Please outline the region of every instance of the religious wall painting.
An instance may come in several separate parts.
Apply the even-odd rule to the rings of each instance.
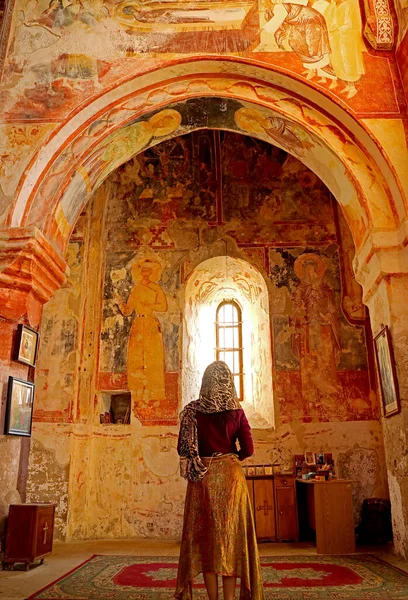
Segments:
[[[315,0],[310,6],[304,2],[288,3],[272,3],[265,13],[266,22],[264,26],[262,50],[292,50],[303,66],[303,74],[307,80],[314,80],[328,85],[329,89],[333,90],[339,86],[339,92],[349,99],[356,95],[358,91],[357,83],[365,73],[363,53],[364,48],[360,10],[358,0]]]
[[[226,230],[239,244],[270,243],[283,239],[288,243],[309,239],[316,242],[324,240],[335,239],[335,230],[333,222],[333,211],[329,192],[322,182],[299,160],[276,146],[272,140],[268,143],[235,133],[221,133],[221,143],[223,182],[222,192],[223,198],[223,219],[226,223]],[[234,115],[241,127],[258,133],[260,122],[263,130],[271,126],[270,120],[257,110],[241,108]],[[308,140],[301,141],[299,136],[299,152],[311,144]],[[245,227],[241,224],[245,219]]]
[[[229,52],[242,52],[259,44],[259,18],[258,3],[254,0],[237,1],[204,3],[198,1],[188,2],[183,1],[170,5],[165,2],[147,2],[142,5],[136,0],[126,0],[114,6],[113,17],[133,38],[129,43],[136,51],[160,52],[181,54],[197,52],[201,53],[214,52],[220,53]]]
[[[161,277],[162,265],[157,260],[143,258],[134,262],[131,267],[132,277],[134,285],[126,302],[124,302],[118,295],[115,299],[121,313],[125,316],[133,315],[133,322],[130,330],[127,351],[127,373],[128,387],[131,392],[133,401],[143,402],[159,401],[165,399],[164,364],[164,352],[162,334],[159,321],[156,316],[156,312],[165,312],[167,308],[166,297],[157,282]]]
[[[72,174],[72,178],[56,211],[56,223],[61,235],[72,228],[76,217],[76,205],[78,196],[83,197],[85,201],[110,173],[128,159],[139,152],[156,137],[164,137],[177,130],[181,122],[181,115],[174,109],[166,109],[156,113],[147,120],[140,120],[116,131],[106,138],[94,151],[84,164],[79,166],[76,171]],[[61,158],[58,167],[59,172],[63,169],[69,168],[71,157],[68,153]],[[56,178],[50,184],[49,193],[58,193],[58,188]]]
[[[310,7],[302,0],[292,3],[247,0],[207,5],[182,2],[172,5],[154,1],[142,5],[134,0],[117,3],[111,0],[93,2],[60,0],[45,1],[21,0],[12,32],[0,95],[5,114],[10,118],[34,118],[60,120],[73,109],[132,72],[139,72],[156,65],[159,60],[200,53],[240,55],[292,73],[349,105],[356,113],[390,112],[391,103],[399,113],[393,82],[392,68],[386,59],[366,53],[363,42],[361,18],[357,0],[317,0]]]
[[[174,138],[152,147],[125,163],[112,174],[111,180],[115,185],[115,199],[109,206],[108,220],[110,224],[108,234],[112,241],[126,240],[131,246],[136,248],[144,244],[153,249],[162,250],[182,245],[188,241],[189,235],[185,228],[179,233],[180,224],[186,221],[213,222],[217,218],[216,195],[216,184],[214,155],[215,147],[213,132],[197,131],[190,135]]]
[[[1,126],[0,145],[0,175],[1,179],[0,194],[0,221],[3,211],[10,202],[16,192],[21,173],[28,164],[31,158],[52,130],[53,126],[49,124],[5,124]]]
[[[34,406],[34,421],[57,422],[70,422],[72,418],[72,412],[76,391],[76,374],[79,368],[79,348],[80,340],[78,336],[79,323],[82,306],[82,290],[84,270],[84,253],[83,234],[78,226],[76,233],[76,238],[69,243],[66,254],[66,259],[69,269],[69,277],[66,282],[44,306],[42,316],[40,333],[41,337],[41,351],[38,356],[36,368],[36,402]],[[49,402],[50,394],[53,399],[51,406]]]
[[[169,362],[167,355],[172,352],[177,356],[173,346],[178,343],[178,327],[168,319],[160,319],[169,309],[166,286],[162,281],[164,262],[157,254],[150,254],[145,247],[137,254],[126,252],[109,252],[107,256],[104,295],[104,304],[102,325],[98,383],[99,389],[105,392],[116,390],[131,392],[132,414],[144,424],[158,424],[160,420],[167,423],[175,420],[178,397],[178,373],[173,370],[174,362]]]
[[[356,280],[353,267],[353,261],[356,253],[355,246],[350,230],[346,222],[344,215],[340,206],[336,202],[335,209],[335,217],[337,221],[339,230],[339,242],[342,248],[341,257],[342,267],[341,272],[342,276],[343,288],[342,305],[345,316],[352,323],[359,322],[363,322],[367,320],[367,310],[363,302],[363,291],[362,287]]]
[[[273,321],[276,379],[277,388],[287,389],[293,377],[294,392],[291,401],[280,409],[284,417],[296,413],[297,417],[322,420],[352,420],[356,418],[372,418],[372,397],[367,360],[365,332],[363,327],[351,326],[345,319],[341,310],[341,292],[338,254],[332,246],[324,250],[308,249],[274,249],[270,260],[270,277],[277,288],[286,287],[290,300],[283,306],[281,314],[274,314]],[[283,257],[279,264],[274,264],[274,254]]]

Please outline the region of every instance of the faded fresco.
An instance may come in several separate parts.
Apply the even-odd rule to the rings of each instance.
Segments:
[[[107,253],[99,382],[106,393],[116,381],[119,390],[131,390],[136,414],[141,406],[165,401],[166,377],[179,377],[178,361],[173,361],[174,372],[166,355],[173,354],[180,343],[181,275],[186,278],[190,270],[191,258],[200,237],[229,239],[249,263],[256,256],[254,264],[270,281],[274,331],[275,383],[282,421],[373,419],[375,395],[370,381],[365,337],[366,317],[356,293],[351,264],[353,249],[349,233],[341,242],[338,232],[346,228],[342,218],[341,226],[329,192],[317,177],[298,160],[275,146],[234,133],[203,131],[167,141],[135,157],[111,176],[115,191],[110,198],[107,211]],[[253,116],[240,109],[234,115],[243,122]],[[221,189],[217,181],[217,160],[222,174]],[[174,306],[169,313],[170,294]],[[262,126],[273,128],[274,121]]]
[[[384,96],[392,96],[396,101],[398,92],[393,88],[394,67],[380,57],[367,52],[362,36],[363,26],[358,0],[316,0],[308,4],[302,0],[292,3],[265,0],[229,1],[228,5],[221,3],[182,2],[177,3],[149,2],[142,5],[136,1],[99,0],[91,2],[83,0],[16,0],[0,96],[7,119],[31,119],[58,121],[79,104],[108,87],[130,72],[141,72],[147,67],[178,56],[201,54],[230,54],[260,61],[270,66],[290,72],[363,114],[375,106],[378,113],[385,112]],[[405,8],[401,6],[401,14],[405,15]]]
[[[306,450],[331,452],[343,473],[353,475],[359,450],[371,460],[383,464],[376,395],[372,382],[372,363],[367,351],[367,318],[352,268],[354,245],[343,218],[323,183],[299,160],[283,149],[292,144],[300,155],[308,140],[284,121],[269,120],[237,103],[226,114],[227,124],[239,122],[241,130],[262,127],[281,147],[232,132],[203,130],[167,140],[140,153],[109,176],[79,221],[69,244],[71,275],[66,285],[45,308],[42,333],[43,343],[37,370],[38,401],[34,427],[35,449],[30,466],[29,497],[36,500],[45,497],[43,460],[62,495],[58,525],[59,536],[72,538],[177,537],[181,529],[184,485],[179,476],[176,448],[179,412],[197,361],[193,355],[202,337],[189,344],[189,367],[183,380],[186,339],[191,331],[182,329],[196,298],[202,307],[223,282],[249,300],[271,323],[272,378],[261,410],[253,405],[245,407],[255,432],[256,452],[252,462],[287,461],[292,455]],[[384,473],[368,472],[356,491],[357,503],[372,494],[386,495]],[[113,399],[129,404],[130,419],[116,420]],[[218,267],[207,276],[196,274],[216,256]],[[230,268],[229,280],[224,273],[227,255],[238,267]],[[262,334],[262,324],[250,336],[252,346]],[[93,510],[84,517],[83,503],[91,503]],[[258,372],[250,383],[259,388]],[[74,334],[71,340],[64,333],[67,327]]]
[[[70,279],[44,307],[40,331],[41,347],[36,366],[36,383],[34,413],[34,419],[58,422],[71,422],[73,414],[73,402],[76,395],[78,382],[76,374],[79,366],[80,330],[81,326],[82,292],[84,269],[83,219],[80,219],[71,239],[67,253],[67,260],[70,270]],[[53,390],[53,401],[50,407],[49,397],[50,390]]]

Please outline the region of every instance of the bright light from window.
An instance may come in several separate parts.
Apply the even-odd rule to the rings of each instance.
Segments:
[[[234,377],[234,382],[239,400],[243,400],[243,358],[242,335],[242,315],[240,307],[234,301],[225,301],[217,308],[216,325],[216,359],[224,361],[229,367]]]
[[[225,361],[232,371],[237,392],[252,427],[261,428],[269,428],[274,426],[273,392],[272,383],[272,365],[268,291],[265,280],[257,269],[244,260],[227,256],[218,256],[206,260],[195,267],[186,284],[183,322],[182,405],[198,398],[203,373],[208,364],[217,359]]]

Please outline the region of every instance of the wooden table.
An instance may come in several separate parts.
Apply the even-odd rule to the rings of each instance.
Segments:
[[[299,487],[299,502],[306,502],[306,507],[299,507],[299,513],[305,517],[306,513],[309,527],[316,532],[317,554],[349,554],[355,552],[355,537],[352,498],[352,480],[334,479],[329,481],[303,480],[296,480]]]

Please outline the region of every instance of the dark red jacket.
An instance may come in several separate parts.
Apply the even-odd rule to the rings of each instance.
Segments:
[[[201,457],[209,457],[218,452],[223,454],[234,453],[238,455],[241,461],[253,454],[254,450],[253,442],[250,427],[243,409],[207,414],[201,413],[197,411],[197,424],[199,453]],[[237,450],[236,441],[239,442],[240,450]]]

